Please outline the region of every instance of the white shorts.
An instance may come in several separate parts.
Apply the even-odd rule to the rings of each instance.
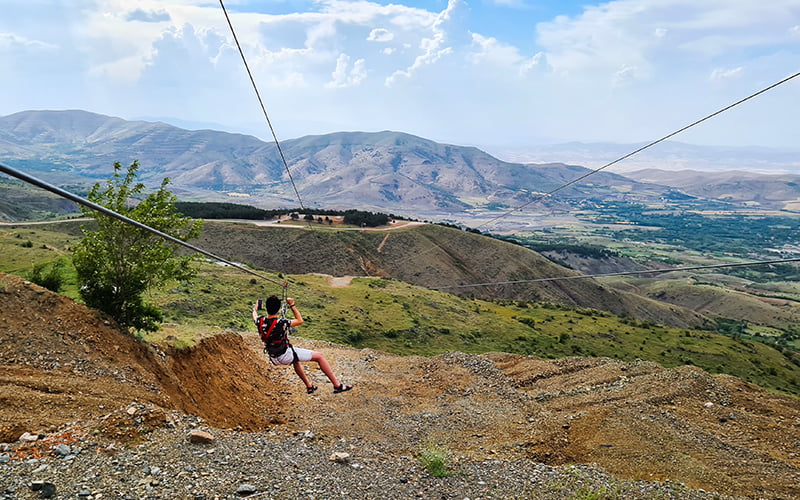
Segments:
[[[304,362],[311,361],[313,352],[308,349],[293,347],[295,348],[288,348],[285,353],[277,357],[270,357],[271,362],[276,365],[290,365],[294,363],[294,355],[291,349],[293,349],[296,354],[299,361]]]

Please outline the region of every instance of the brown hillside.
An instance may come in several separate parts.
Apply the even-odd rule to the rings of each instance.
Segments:
[[[750,324],[771,326],[777,328],[785,328],[789,325],[797,324],[800,319],[800,303],[789,299],[759,296],[742,286],[730,285],[723,287],[683,280],[683,282],[671,281],[664,281],[652,283],[643,283],[638,292],[657,300],[694,310],[709,317],[717,317],[732,318],[746,321]]]
[[[303,227],[264,227],[249,223],[207,222],[201,237],[194,243],[213,253],[262,268],[293,274],[320,273],[336,276],[348,275],[390,277],[420,286],[431,287],[537,279],[575,275],[576,272],[557,265],[537,253],[523,247],[484,236],[431,224],[390,231],[333,231]],[[456,294],[488,299],[535,300],[602,310],[643,320],[679,327],[697,327],[707,321],[699,314],[687,309],[606,287],[591,279],[557,281],[445,289]]]
[[[65,423],[104,414],[111,408],[139,400],[200,415],[217,425],[253,429],[279,421],[284,402],[280,390],[275,390],[276,379],[260,356],[243,346],[238,335],[226,335],[209,338],[193,348],[178,352],[164,352],[157,346],[143,344],[130,336],[121,334],[110,321],[80,304],[11,275],[0,273],[0,375],[2,379],[0,418],[0,442],[14,441],[24,426],[49,431]],[[230,365],[247,365],[239,377],[231,377]],[[239,400],[249,400],[248,406],[238,405]]]
[[[81,305],[10,275],[0,275],[0,374],[0,441],[13,441],[23,432],[50,432],[70,422],[87,420],[138,401],[200,415],[214,426],[248,431],[280,427],[337,439],[346,438],[373,442],[389,455],[411,455],[426,440],[437,440],[468,459],[527,460],[549,464],[594,463],[623,478],[678,481],[691,487],[756,498],[797,498],[800,494],[800,400],[773,394],[729,376],[712,376],[692,366],[668,370],[648,362],[627,363],[601,358],[549,360],[506,354],[469,355],[452,353],[431,358],[403,357],[299,339],[295,343],[323,350],[342,379],[356,386],[352,392],[334,396],[320,372],[309,370],[320,391],[309,397],[290,369],[273,367],[265,362],[255,333],[218,335],[180,352],[139,344]],[[104,428],[107,435],[129,439],[122,426]]]

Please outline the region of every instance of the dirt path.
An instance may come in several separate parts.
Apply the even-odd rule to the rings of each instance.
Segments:
[[[327,281],[330,286],[334,288],[341,288],[349,286],[352,280],[353,276],[335,277],[331,276],[327,277]]]
[[[380,253],[388,240],[390,235],[391,234],[387,233],[377,248],[377,252]]]
[[[318,273],[309,273],[316,276],[320,276],[324,277],[329,286],[333,288],[342,288],[347,287],[351,284],[352,280],[356,276],[345,276],[337,277],[326,274]]]

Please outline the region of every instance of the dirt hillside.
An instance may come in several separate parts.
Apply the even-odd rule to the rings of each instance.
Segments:
[[[139,342],[114,330],[113,324],[79,304],[10,275],[0,275],[0,442],[13,442],[24,432],[53,433],[68,423],[91,420],[138,401],[199,416],[215,427],[248,431],[278,428],[378,443],[388,454],[411,455],[427,440],[442,443],[460,455],[477,460],[525,459],[546,464],[594,463],[622,478],[681,482],[690,487],[756,498],[800,498],[800,401],[792,397],[776,395],[732,377],[710,375],[692,366],[668,370],[647,362],[625,363],[602,358],[543,359],[499,353],[472,355],[453,353],[431,358],[403,357],[295,338],[296,344],[324,351],[340,378],[356,387],[349,393],[334,395],[321,372],[308,369],[320,391],[308,396],[290,368],[274,368],[265,361],[255,332],[219,334],[180,352]],[[122,441],[133,438],[134,428],[120,424],[105,426],[103,432]]]
[[[358,276],[389,277],[423,287],[439,287],[465,284],[537,279],[569,275],[575,272],[557,265],[539,254],[521,246],[480,235],[432,224],[393,231],[321,231],[274,226],[260,227],[254,224],[206,221],[202,235],[192,243],[218,255],[225,255],[239,262],[248,262],[260,269],[279,269],[289,274],[320,273],[338,276]],[[488,299],[533,300],[597,309],[642,320],[684,328],[692,328],[705,324],[707,319],[694,311],[613,289],[591,280],[564,280],[533,283],[450,289],[455,294]]]

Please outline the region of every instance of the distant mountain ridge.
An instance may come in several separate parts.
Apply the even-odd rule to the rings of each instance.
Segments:
[[[706,172],[686,170],[676,172],[657,169],[647,169],[627,173],[628,177],[647,183],[654,183],[671,186],[694,196],[728,201],[763,208],[796,211],[800,210],[800,174],[780,174],[770,175],[736,171]]]
[[[189,131],[158,122],[129,121],[77,110],[65,111],[26,111],[0,118],[0,160],[35,171],[55,183],[94,182],[108,177],[116,160],[126,165],[137,159],[141,163],[140,175],[143,182],[155,186],[165,177],[171,177],[176,187],[200,198],[232,192],[251,196],[253,205],[269,208],[296,204],[292,185],[275,145],[251,136],[206,130]],[[476,148],[443,144],[399,132],[384,131],[375,133],[343,132],[282,141],[281,146],[293,179],[303,199],[319,206],[391,210],[401,208],[420,210],[463,210],[490,205],[515,206],[588,172],[585,168],[560,164],[530,165],[502,161]],[[591,183],[577,184],[563,191],[562,196],[584,196],[590,192],[611,195],[616,191],[652,192],[653,188],[614,174],[600,173],[593,176]],[[655,194],[666,190],[658,187]]]
[[[733,171],[767,174],[791,174],[800,175],[800,145],[794,149],[747,146],[704,146],[673,141],[664,141],[638,153],[613,166],[613,171],[627,176],[629,172],[654,168],[677,171],[690,169],[710,172]],[[491,153],[511,161],[522,162],[547,162],[556,159],[562,162],[581,165],[594,169],[620,158],[647,145],[648,143],[616,144],[573,142],[542,145],[535,147],[498,148],[486,147]]]
[[[165,176],[172,178],[174,191],[181,199],[195,201],[234,201],[264,208],[298,207],[300,200],[308,207],[365,209],[392,213],[435,214],[462,213],[477,210],[507,210],[537,199],[537,205],[560,207],[570,200],[593,199],[607,201],[620,200],[648,203],[659,202],[676,190],[701,198],[718,198],[744,205],[769,198],[769,207],[781,207],[800,198],[796,195],[793,177],[763,185],[772,193],[769,197],[754,191],[752,182],[745,186],[727,185],[716,190],[714,177],[703,178],[709,189],[698,190],[691,177],[674,172],[658,177],[623,175],[602,171],[562,189],[564,185],[591,172],[585,167],[560,163],[528,164],[503,161],[475,147],[444,144],[400,132],[342,132],[284,140],[280,144],[291,173],[291,180],[275,144],[251,136],[208,130],[185,130],[160,122],[131,121],[79,110],[59,111],[24,111],[0,118],[0,160],[58,185],[92,184],[109,177],[117,160],[125,166],[138,159],[140,180],[149,186],[157,186]],[[559,188],[556,197],[541,196]]]

